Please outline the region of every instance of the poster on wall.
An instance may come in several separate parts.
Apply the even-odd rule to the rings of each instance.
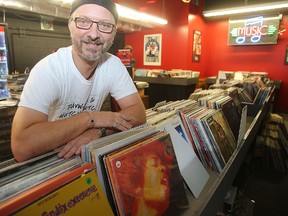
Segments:
[[[54,30],[53,19],[51,17],[41,16],[41,30],[55,31]]]
[[[192,62],[200,62],[201,52],[201,47],[202,35],[200,31],[194,30],[193,37],[193,41],[192,58]]]
[[[161,61],[162,43],[162,35],[160,34],[155,34],[151,35],[144,35],[144,65],[152,65],[159,66],[161,65]]]

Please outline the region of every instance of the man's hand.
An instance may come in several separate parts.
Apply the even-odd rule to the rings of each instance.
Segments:
[[[114,128],[120,131],[124,131],[130,129],[132,126],[131,122],[133,117],[130,115],[123,114],[118,112],[103,111],[101,112],[92,112],[93,117],[94,115],[95,124],[94,122],[94,127],[99,128],[103,127],[108,128]]]
[[[59,157],[69,158],[73,156],[75,153],[75,155],[79,155],[81,152],[82,147],[87,144],[91,141],[93,140],[101,137],[101,131],[98,129],[89,129],[77,137],[73,139],[66,144],[60,148],[60,152],[58,154]]]

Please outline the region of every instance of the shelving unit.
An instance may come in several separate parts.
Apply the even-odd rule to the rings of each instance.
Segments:
[[[273,100],[274,93],[271,93],[267,99],[264,104],[256,114],[254,117],[255,112],[250,112],[247,109],[247,113],[246,120],[245,131],[243,139],[238,145],[236,150],[230,159],[221,173],[214,172],[209,169],[207,170],[210,176],[208,181],[200,194],[198,198],[195,198],[189,190],[187,189],[186,193],[188,197],[189,203],[189,209],[179,213],[178,215],[187,216],[211,216],[215,215],[220,206],[223,204],[224,198],[228,190],[231,186],[234,179],[237,174],[240,167],[243,162],[246,155],[251,146],[264,119],[270,107]],[[253,110],[253,104],[247,108]],[[254,107],[255,108],[259,109],[259,107]]]
[[[134,79],[136,81],[141,81],[149,83],[149,87],[145,89],[145,95],[148,95],[149,99],[149,107],[153,107],[157,103],[165,100],[170,101],[172,101],[184,99],[188,99],[191,93],[194,92],[196,85],[198,82],[199,78],[179,78],[157,77],[141,77],[135,76]]]
[[[8,64],[7,49],[5,45],[4,47],[0,47],[0,75],[7,75],[8,73]]]
[[[248,151],[256,136],[260,126],[265,117],[270,105],[271,101],[273,97],[272,93],[264,105],[259,111],[256,116],[247,116],[247,123],[246,132],[243,140],[238,146],[236,150],[226,165],[224,169],[220,174],[214,171],[208,170],[210,177],[204,188],[201,193],[197,199],[194,197],[190,191],[187,191],[187,195],[189,200],[190,208],[182,214],[185,216],[198,216],[215,215],[219,207],[223,203],[226,193],[230,187]],[[248,111],[248,113],[254,113],[252,112]]]
[[[12,153],[10,145],[11,140],[10,135],[11,137],[11,127],[13,118],[17,108],[16,106],[8,107],[1,107],[0,105],[0,147],[1,157],[0,162],[4,161],[4,160],[12,158]]]

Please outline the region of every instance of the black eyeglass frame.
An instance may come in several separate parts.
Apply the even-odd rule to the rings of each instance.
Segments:
[[[98,31],[102,32],[103,33],[112,33],[115,27],[115,25],[114,24],[103,21],[94,21],[88,18],[80,17],[75,17],[70,19],[75,22],[76,27],[80,29],[89,30],[92,26],[94,22],[97,26]],[[91,22],[90,26],[86,28],[87,27],[79,26],[79,25],[78,21],[76,20],[80,19]],[[102,24],[111,25],[111,31],[104,31],[99,28],[99,23],[100,25]]]

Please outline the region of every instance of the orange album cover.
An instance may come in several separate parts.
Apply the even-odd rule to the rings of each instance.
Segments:
[[[117,152],[114,154],[112,153],[107,156],[105,160],[108,168],[108,173],[119,214],[122,215],[147,215],[151,216],[156,215],[174,215],[180,211],[185,209],[189,206],[182,177],[180,173],[170,135],[164,132],[162,135],[154,139],[150,139],[146,142],[144,141]]]

